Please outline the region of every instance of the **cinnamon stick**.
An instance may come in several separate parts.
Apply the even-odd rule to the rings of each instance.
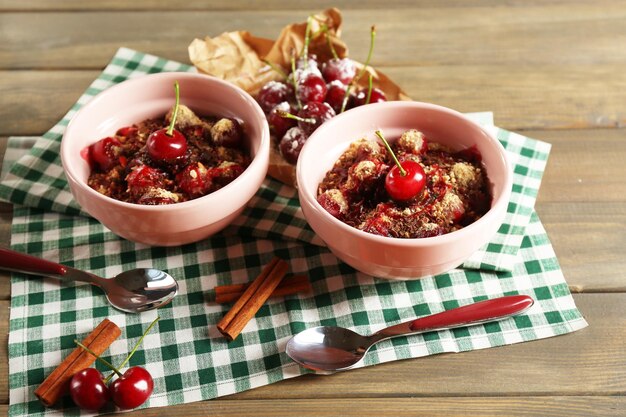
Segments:
[[[282,297],[293,294],[310,290],[311,286],[306,275],[296,275],[284,278],[270,296],[271,298],[276,297]],[[243,293],[250,284],[233,284],[231,285],[224,285],[215,287],[215,302],[221,304],[230,303],[237,300]]]
[[[69,382],[74,374],[92,365],[96,358],[92,355],[81,348],[77,347],[50,374],[34,392],[35,396],[42,402],[44,406],[49,407],[56,403],[59,399],[68,392]],[[89,348],[99,356],[118,338],[121,333],[120,328],[114,323],[105,318],[81,343]]]
[[[260,275],[250,284],[231,308],[217,325],[218,330],[230,341],[235,339],[260,308],[267,300],[286,274],[288,269],[288,263],[278,258],[274,258],[262,271]]]

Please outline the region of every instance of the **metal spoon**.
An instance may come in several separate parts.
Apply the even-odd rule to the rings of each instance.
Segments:
[[[160,270],[148,268],[139,268],[123,272],[110,279],[106,279],[87,272],[7,249],[0,248],[0,269],[35,275],[54,277],[66,281],[80,281],[90,283],[103,289],[110,304],[119,310],[130,313],[137,313],[160,307],[170,302],[178,292],[178,282],[168,274]]]
[[[302,366],[323,373],[328,373],[350,369],[362,360],[369,349],[375,344],[383,340],[402,335],[406,335],[473,325],[501,319],[522,313],[531,307],[534,302],[531,297],[524,295],[514,295],[483,301],[395,325],[381,330],[369,336],[363,336],[346,328],[327,326],[316,327],[302,331],[289,340],[285,352],[296,362]]]

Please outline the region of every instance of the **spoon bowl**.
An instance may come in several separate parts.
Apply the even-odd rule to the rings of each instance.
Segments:
[[[27,274],[48,276],[67,281],[76,281],[87,282],[99,287],[104,291],[108,301],[114,308],[129,313],[137,313],[157,308],[167,304],[175,297],[178,291],[178,283],[173,277],[161,270],[149,268],[139,268],[123,272],[110,279],[106,279],[90,273],[4,248],[0,248],[0,269],[13,271]]]
[[[515,295],[482,301],[402,323],[383,329],[369,336],[364,336],[345,328],[330,326],[316,327],[302,331],[289,340],[286,349],[286,354],[303,367],[322,373],[329,373],[346,370],[355,366],[362,360],[369,349],[376,343],[393,337],[479,324],[501,319],[522,313],[530,308],[534,302],[532,298],[526,295]]]

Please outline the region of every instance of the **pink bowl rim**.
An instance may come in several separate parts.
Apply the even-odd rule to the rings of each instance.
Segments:
[[[356,237],[376,243],[401,247],[430,247],[434,245],[445,245],[466,238],[475,233],[474,229],[480,228],[484,223],[497,220],[498,213],[502,210],[506,212],[510,199],[512,187],[512,168],[503,145],[492,135],[468,117],[457,111],[443,106],[430,103],[414,101],[391,101],[370,104],[351,109],[334,117],[319,127],[309,138],[302,149],[299,161],[307,158],[307,144],[311,140],[315,140],[315,136],[324,134],[326,130],[334,129],[340,131],[336,126],[341,124],[345,118],[353,117],[377,107],[427,109],[442,112],[461,119],[473,125],[489,138],[490,144],[498,150],[500,158],[504,163],[507,174],[504,181],[503,190],[499,197],[495,200],[487,213],[475,222],[458,230],[442,235],[423,238],[396,238],[377,235],[360,230],[346,224],[328,213],[312,196],[311,190],[300,185],[306,183],[302,179],[305,175],[300,161],[296,167],[296,176],[300,198],[305,200],[311,208],[327,222]],[[347,145],[352,142],[345,141]]]
[[[205,74],[174,71],[144,75],[126,80],[110,87],[97,94],[74,115],[68,124],[62,138],[64,138],[71,133],[73,123],[88,109],[97,105],[103,98],[125,88],[129,83],[149,83],[153,79],[169,79],[194,78],[223,85],[244,98],[252,107],[261,122],[262,137],[257,154],[241,175],[224,187],[202,197],[178,203],[165,205],[144,205],[125,202],[103,195],[90,187],[76,175],[71,164],[64,163],[70,157],[62,139],[61,144],[61,158],[65,174],[90,195],[106,203],[140,211],[152,212],[156,211],[165,212],[193,208],[204,203],[210,198],[216,199],[229,192],[231,188],[235,187],[250,177],[252,170],[260,165],[265,156],[269,157],[270,136],[268,123],[264,113],[254,98],[248,93],[239,87],[215,77]]]

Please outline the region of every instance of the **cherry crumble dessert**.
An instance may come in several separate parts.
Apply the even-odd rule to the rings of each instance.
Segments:
[[[492,199],[487,175],[481,163],[481,156],[475,147],[459,152],[437,143],[429,142],[423,134],[415,129],[404,132],[391,146],[387,142],[380,131],[376,132],[383,144],[373,140],[363,139],[353,142],[341,156],[319,185],[317,200],[330,214],[352,227],[377,235],[400,238],[420,238],[441,235],[460,229],[476,221],[490,209]]]
[[[86,156],[92,169],[87,184],[100,193],[121,201],[146,205],[162,205],[188,201],[211,193],[227,185],[240,175],[250,163],[250,156],[244,149],[244,133],[240,122],[233,118],[199,117],[188,107],[179,104],[179,89],[175,83],[176,105],[164,117],[145,120],[137,124],[119,129],[114,136],[104,138],[86,148]]]

